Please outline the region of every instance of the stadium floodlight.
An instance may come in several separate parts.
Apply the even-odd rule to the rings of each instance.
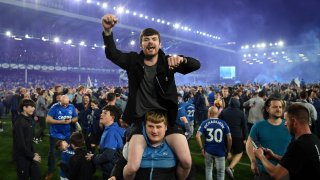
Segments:
[[[138,14],[135,12],[133,12],[133,16],[136,16]]]
[[[278,46],[282,47],[283,45],[284,47],[284,42],[283,41],[279,41],[278,44]]]
[[[86,46],[85,42],[83,41],[82,41],[78,44],[81,46]]]
[[[249,45],[245,45],[245,49],[249,49]]]
[[[60,41],[59,37],[55,37],[53,40],[54,43],[59,43]]]
[[[92,1],[93,0],[86,0],[86,3],[90,4]]]
[[[131,11],[127,9],[125,12],[127,14],[131,13],[129,12]]]
[[[148,19],[148,16],[146,16],[143,18]]]
[[[43,35],[41,39],[43,41],[48,41],[49,39],[44,37]]]
[[[159,19],[157,19],[157,22],[160,23],[162,21]]]
[[[271,42],[269,45],[270,47],[274,45],[272,44]]]
[[[139,17],[142,18],[144,16],[141,12],[141,14],[139,14]]]
[[[26,39],[30,39],[31,38],[27,33],[25,36]]]
[[[100,6],[100,2],[99,1],[95,4],[98,6]]]
[[[6,33],[6,36],[11,37],[12,35],[13,34],[9,31],[6,31],[5,35]]]
[[[69,45],[72,44],[72,40],[70,39],[69,39],[64,43]]]
[[[124,11],[124,7],[120,6],[117,8],[117,13],[120,14],[122,14]]]
[[[180,28],[180,24],[176,23],[172,26],[176,29],[179,29]]]
[[[172,23],[168,22],[167,21],[167,25],[170,25]]]
[[[161,23],[164,24],[165,22],[166,21],[162,20]]]
[[[263,42],[260,46],[261,48],[265,48],[266,46],[265,42],[264,44]]]
[[[130,43],[131,46],[134,46],[135,45],[135,41],[133,40],[131,40]]]
[[[102,8],[106,9],[108,6],[108,4],[104,2],[102,5]]]
[[[150,19],[153,21],[156,19],[154,18]]]

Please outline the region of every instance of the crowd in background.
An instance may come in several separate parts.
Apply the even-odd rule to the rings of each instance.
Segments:
[[[125,122],[121,121],[121,114],[125,107],[128,94],[128,87],[105,86],[101,87],[67,86],[63,84],[59,84],[46,89],[41,87],[33,87],[25,88],[18,85],[10,90],[0,89],[0,120],[6,114],[11,114],[11,119],[13,124],[19,113],[19,102],[24,99],[32,99],[37,105],[34,116],[33,126],[34,130],[34,143],[41,143],[45,135],[44,130],[46,127],[45,118],[49,110],[55,103],[60,102],[61,96],[66,95],[70,101],[69,103],[74,105],[77,111],[78,117],[78,123],[86,141],[86,146],[91,152],[95,152],[99,146],[100,139],[103,131],[103,127],[99,122],[102,109],[107,105],[112,105],[117,107],[119,111],[115,120],[123,129],[128,126]],[[257,83],[250,83],[246,84],[224,85],[214,85],[206,87],[202,86],[181,86],[177,87],[177,91],[183,102],[188,102],[194,106],[194,120],[188,119],[189,123],[192,121],[192,128],[199,127],[204,120],[208,119],[208,109],[212,106],[217,107],[219,114],[219,118],[223,119],[228,116],[225,110],[235,105],[229,99],[237,99],[240,106],[236,108],[240,110],[245,114],[245,125],[248,129],[242,132],[241,142],[246,139],[252,126],[263,118],[262,110],[265,100],[272,95],[277,97],[282,100],[284,106],[297,102],[302,102],[308,104],[311,114],[310,126],[313,133],[319,137],[320,128],[319,117],[320,109],[319,88],[319,84],[304,84],[299,86],[295,84],[291,84],[271,83],[262,85]],[[88,135],[93,132],[99,134],[90,143],[86,140],[90,139]],[[228,175],[232,171],[240,160],[242,155],[242,150],[241,154],[229,170]],[[39,130],[35,132],[35,126],[40,126]],[[87,116],[93,113],[95,116]],[[231,130],[232,124],[228,124]],[[3,131],[2,126],[0,126],[0,130]],[[96,120],[89,119],[94,117]],[[42,107],[42,113],[39,108]],[[95,126],[92,126],[95,120]]]

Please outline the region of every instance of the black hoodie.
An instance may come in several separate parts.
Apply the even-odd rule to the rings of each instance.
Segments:
[[[237,137],[241,138],[246,139],[248,135],[247,122],[246,116],[245,116],[244,112],[240,110],[240,104],[239,100],[233,97],[232,97],[229,102],[229,104],[228,108],[224,109],[221,113],[219,117],[220,119],[225,120],[229,127],[232,135],[232,137]]]

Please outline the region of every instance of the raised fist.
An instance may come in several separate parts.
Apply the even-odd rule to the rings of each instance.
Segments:
[[[111,14],[107,14],[103,16],[102,19],[102,25],[105,31],[110,31],[115,25],[118,21],[117,17],[115,15]]]

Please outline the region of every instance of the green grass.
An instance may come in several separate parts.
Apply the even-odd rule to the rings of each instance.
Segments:
[[[12,135],[11,120],[8,115],[2,119],[4,128],[4,132],[0,132],[0,180],[12,180],[17,179],[14,164],[12,160]],[[195,140],[193,136],[190,142],[190,148],[194,165],[196,170],[196,179],[199,180],[205,179],[205,172],[204,159],[200,152]],[[40,169],[42,177],[44,178],[47,172],[47,162],[49,147],[49,136],[45,136],[42,143],[38,144],[34,144],[35,149],[40,155],[42,159],[40,165]],[[235,168],[234,177],[238,180],[242,180],[253,179],[253,177],[250,169],[248,157],[244,154],[239,164]],[[95,174],[95,179],[102,179],[101,171],[98,168]],[[54,175],[54,179],[57,180],[59,179],[59,170],[57,167]],[[46,129],[45,134],[48,134],[48,129]]]

